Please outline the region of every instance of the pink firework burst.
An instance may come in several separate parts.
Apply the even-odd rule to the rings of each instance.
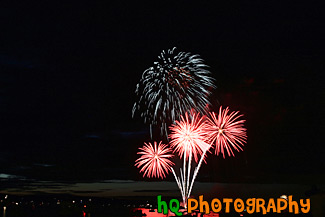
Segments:
[[[244,115],[238,115],[239,111],[228,114],[230,108],[223,109],[220,107],[218,116],[213,112],[209,113],[211,118],[208,118],[207,122],[209,126],[210,130],[209,135],[209,140],[211,145],[215,144],[215,153],[218,155],[220,151],[225,159],[225,153],[224,155],[225,149],[229,156],[234,156],[233,149],[239,152],[243,150],[241,146],[244,146],[244,143],[246,143],[247,136],[246,133],[246,128],[244,128],[244,124],[245,120],[239,119]]]
[[[171,166],[175,165],[174,164],[174,163],[168,159],[174,156],[170,153],[173,151],[160,141],[157,147],[157,142],[154,142],[154,146],[149,142],[148,144],[144,142],[144,146],[142,148],[138,148],[142,151],[136,153],[141,155],[141,157],[137,159],[135,164],[138,168],[142,167],[140,171],[140,172],[144,172],[143,177],[146,176],[150,178],[153,177],[161,178],[165,178],[167,173],[171,170]]]
[[[176,121],[170,128],[171,132],[169,137],[171,138],[170,146],[175,149],[173,151],[177,151],[180,157],[185,155],[187,160],[192,153],[196,162],[198,161],[198,155],[202,155],[202,153],[209,149],[210,145],[206,141],[208,126],[205,120],[205,116],[200,117],[200,114],[192,113],[189,118],[188,113],[185,113],[185,119],[182,115],[180,121]]]

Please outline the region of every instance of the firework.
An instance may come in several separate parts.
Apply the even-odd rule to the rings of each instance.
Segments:
[[[174,152],[178,152],[181,159],[183,156],[183,169],[184,170],[180,169],[181,178],[177,178],[174,170],[172,170],[179,188],[181,192],[184,204],[186,204],[186,200],[190,195],[194,180],[205,156],[206,152],[211,146],[206,142],[208,127],[205,120],[205,116],[200,117],[199,113],[192,112],[191,114],[185,113],[185,119],[182,115],[180,121],[176,121],[176,123],[170,127],[171,132],[170,136],[171,140],[170,142],[171,146],[174,150]],[[201,155],[201,158],[198,165],[195,169],[192,177],[192,181],[190,183],[191,175],[192,154],[196,162],[198,161],[198,156]]]
[[[200,114],[193,113],[191,114],[185,113],[185,117],[181,116],[181,120],[174,123],[170,128],[171,132],[169,136],[171,140],[170,142],[171,148],[173,148],[175,153],[177,151],[181,159],[184,154],[184,158],[189,158],[192,154],[196,162],[198,161],[198,156],[203,154],[202,153],[211,146],[206,142],[206,138],[208,131],[208,126],[205,121],[205,116],[200,117]]]
[[[171,171],[171,167],[175,164],[167,158],[170,158],[174,156],[171,153],[171,149],[161,142],[160,141],[157,147],[157,142],[154,142],[154,146],[153,147],[151,143],[144,143],[144,147],[138,149],[142,150],[136,154],[141,154],[140,158],[136,160],[136,164],[134,165],[138,167],[138,168],[142,167],[140,171],[144,173],[143,176],[146,176],[150,178],[153,177],[161,178],[165,178],[168,173],[168,171]]]
[[[208,98],[211,93],[211,89],[215,88],[213,80],[210,76],[211,73],[207,70],[207,66],[199,56],[184,52],[177,52],[175,48],[167,50],[167,52],[163,51],[154,65],[143,72],[142,77],[136,87],[136,91],[135,92],[138,98],[138,101],[134,103],[132,114],[134,117],[135,112],[139,111],[141,116],[144,120],[144,122],[150,124],[151,136],[152,134],[152,126],[160,126],[161,134],[167,136],[167,125],[174,123],[175,119],[184,114],[192,108],[195,108],[198,113],[207,114],[207,106],[211,104]]]
[[[247,136],[246,133],[246,128],[244,128],[244,124],[245,120],[239,119],[244,115],[238,115],[239,111],[228,114],[230,108],[223,109],[220,107],[218,116],[213,112],[209,113],[210,117],[207,122],[209,126],[210,130],[209,137],[210,144],[215,145],[215,152],[217,155],[221,152],[224,158],[225,156],[225,150],[229,156],[234,156],[233,149],[239,152],[243,150],[241,146],[244,146],[244,143],[246,143]]]

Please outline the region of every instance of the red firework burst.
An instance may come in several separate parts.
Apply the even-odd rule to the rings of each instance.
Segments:
[[[185,119],[182,115],[180,121],[176,121],[170,128],[171,132],[170,136],[171,140],[170,144],[173,149],[174,147],[174,152],[177,151],[181,159],[185,152],[186,160],[192,154],[196,162],[198,161],[198,155],[202,155],[203,152],[209,149],[210,145],[206,141],[208,126],[205,120],[205,116],[200,117],[199,114],[192,113],[190,118],[188,114],[189,113],[185,113]]]
[[[143,155],[138,159],[137,159],[135,164],[138,168],[142,167],[140,171],[140,172],[144,172],[143,177],[146,176],[150,178],[153,177],[161,178],[165,178],[167,173],[171,170],[171,166],[175,165],[174,164],[174,163],[168,159],[174,156],[169,152],[173,151],[160,141],[157,147],[157,142],[154,142],[154,146],[149,142],[148,144],[144,142],[144,146],[138,149],[142,150],[136,154],[138,154]]]
[[[244,115],[238,115],[239,111],[228,114],[230,108],[223,109],[220,107],[218,116],[213,112],[209,113],[211,117],[206,120],[209,126],[209,140],[211,145],[215,144],[215,153],[218,155],[220,151],[225,159],[225,153],[224,155],[225,149],[229,156],[234,156],[233,149],[239,152],[243,150],[241,146],[244,146],[244,143],[246,143],[247,136],[246,133],[246,128],[244,128],[244,124],[245,120],[240,120],[238,119]]]

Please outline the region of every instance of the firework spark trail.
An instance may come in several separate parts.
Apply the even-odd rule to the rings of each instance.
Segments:
[[[171,168],[171,170],[173,174],[177,184],[181,192],[181,195],[183,195],[183,191],[181,183],[175,172],[173,168]]]
[[[186,151],[184,152],[184,156],[183,160],[184,158],[183,169],[183,173],[184,171],[183,178],[184,176],[183,183],[183,190],[185,197],[183,199],[184,203],[186,199],[186,191],[187,193],[186,188]],[[189,166],[191,162],[189,162],[188,164]]]
[[[207,69],[208,66],[204,64],[199,55],[194,55],[184,52],[177,52],[175,48],[167,50],[167,52],[163,51],[154,65],[143,72],[142,77],[136,87],[136,91],[135,92],[139,100],[133,104],[132,115],[134,116],[136,111],[139,111],[141,118],[143,118],[145,123],[149,123],[151,128],[154,126],[160,126],[161,134],[167,136],[167,125],[174,123],[175,119],[193,108],[198,112],[205,114],[207,113],[207,105],[211,105],[208,98],[211,93],[209,88],[215,88],[214,79],[209,75],[211,74]],[[152,129],[150,129],[151,135],[152,137]]]
[[[246,143],[247,136],[246,133],[246,128],[244,128],[244,124],[245,120],[238,120],[244,115],[238,115],[239,111],[228,114],[230,108],[223,109],[220,106],[219,110],[219,114],[217,115],[213,112],[209,112],[210,116],[207,120],[210,129],[209,132],[209,141],[211,145],[215,145],[215,154],[219,155],[220,151],[225,159],[225,149],[230,157],[234,155],[232,148],[239,152],[243,150],[241,146],[244,146],[244,143]]]
[[[187,192],[186,192],[188,196],[190,196],[189,191],[189,186],[190,174],[191,166],[192,156],[192,152],[190,152],[189,162],[188,169],[188,173],[187,186],[187,190],[186,188]]]
[[[198,172],[205,157],[206,153],[209,149],[211,147],[207,147],[209,148],[206,148],[206,151],[205,149],[202,155],[198,165],[194,170],[194,171],[190,187],[189,186],[188,196],[190,196],[194,182],[197,176]]]
[[[171,171],[171,167],[175,164],[167,158],[170,158],[174,156],[169,152],[173,151],[160,141],[157,147],[157,142],[154,142],[154,146],[153,147],[151,143],[144,143],[144,147],[140,148],[141,152],[136,153],[141,155],[141,157],[137,159],[135,164],[138,168],[142,167],[140,171],[140,172],[144,172],[143,176],[151,177],[164,178],[166,177],[166,172],[168,175],[168,171]]]

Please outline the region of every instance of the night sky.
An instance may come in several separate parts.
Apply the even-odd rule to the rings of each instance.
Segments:
[[[32,182],[49,181],[55,183],[98,182],[104,180],[144,180],[134,165],[137,150],[144,142],[151,141],[148,128],[139,117],[133,119],[131,115],[132,106],[136,99],[134,91],[143,71],[152,65],[162,50],[177,47],[179,51],[185,51],[200,55],[209,66],[218,88],[213,92],[211,99],[216,109],[219,105],[228,106],[233,110],[240,110],[247,120],[248,142],[243,152],[236,154],[236,158],[208,156],[208,164],[203,166],[198,177],[200,181],[231,183],[235,182],[264,183],[325,183],[324,150],[324,70],[324,19],[322,7],[308,1],[244,1],[240,3],[231,1],[197,2],[154,2],[149,3],[98,1],[62,3],[55,1],[41,1],[37,3],[23,1],[13,4],[1,4],[0,13],[0,190],[14,188],[29,189]],[[166,179],[172,181],[174,177],[170,176]]]

